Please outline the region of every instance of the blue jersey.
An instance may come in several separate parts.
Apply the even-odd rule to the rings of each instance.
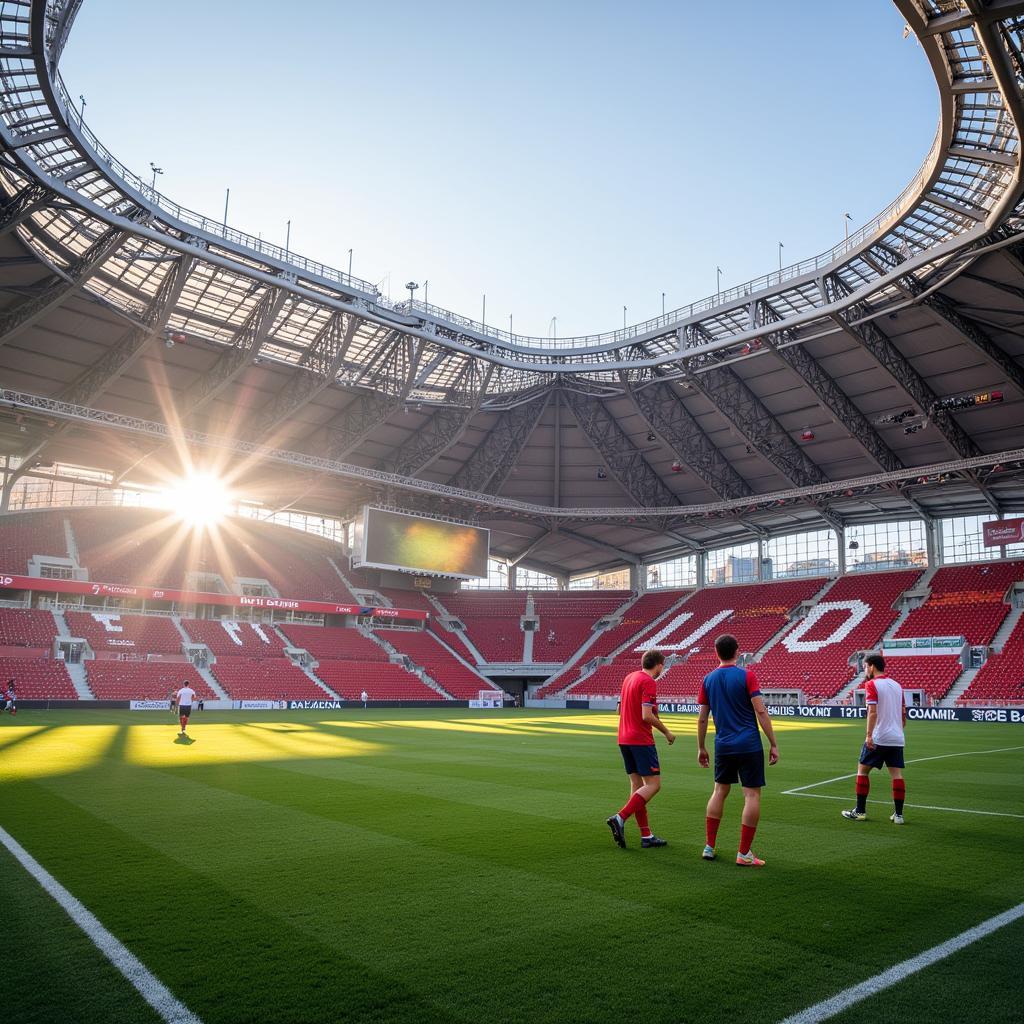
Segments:
[[[751,670],[733,666],[722,666],[708,674],[701,685],[697,703],[710,706],[716,730],[715,749],[718,754],[743,754],[762,750],[757,719],[750,699],[760,693],[756,677]]]

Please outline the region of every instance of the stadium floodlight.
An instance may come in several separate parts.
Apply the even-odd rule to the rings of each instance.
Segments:
[[[164,173],[163,169],[157,166],[151,161],[149,165],[153,173],[151,184],[151,188],[155,193],[155,185],[157,176]]]
[[[412,308],[414,300],[414,293],[419,287],[419,283],[412,281],[408,281],[405,286],[408,290],[410,294],[410,309]]]
[[[163,503],[177,517],[195,529],[204,529],[215,526],[229,513],[232,503],[230,494],[222,481],[210,473],[197,472],[192,473],[168,486],[163,493]]]

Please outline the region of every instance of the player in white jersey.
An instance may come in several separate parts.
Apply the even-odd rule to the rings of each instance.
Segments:
[[[187,680],[183,680],[181,688],[176,692],[175,697],[178,707],[179,718],[181,730],[180,735],[185,736],[189,718],[191,714],[193,701],[196,699],[196,692],[189,684]]]
[[[866,820],[866,804],[870,786],[869,773],[872,768],[887,767],[891,776],[894,812],[890,817],[892,823],[902,825],[905,794],[905,782],[903,777],[905,736],[906,706],[903,690],[899,683],[885,675],[885,660],[881,654],[871,654],[865,659],[866,673],[867,734],[860,756],[856,779],[856,808],[842,811],[843,818],[853,821]]]

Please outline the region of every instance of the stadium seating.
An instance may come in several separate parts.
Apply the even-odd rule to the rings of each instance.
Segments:
[[[284,657],[253,658],[241,656],[222,656],[211,667],[212,674],[232,699],[268,700],[299,699],[328,699],[326,692],[297,667]]]
[[[0,609],[0,647],[12,646],[40,648],[49,650],[57,634],[56,623],[52,614],[47,611],[24,609]]]
[[[1024,561],[943,567],[937,570],[930,582],[930,595],[924,605],[910,613],[897,632],[897,637],[915,637],[965,635],[971,645],[989,645],[1010,608],[1003,599],[1013,582],[1024,580]]]
[[[94,651],[129,651],[140,654],[153,653],[165,653],[181,654],[183,639],[170,618],[163,616],[121,615],[116,612],[96,613],[65,611],[65,618],[72,636],[86,640]]]
[[[959,655],[943,655],[925,656],[910,655],[886,658],[886,674],[897,680],[905,690],[923,690],[931,700],[937,702],[946,696],[956,680],[964,670]]]
[[[638,667],[640,648],[657,645],[667,653],[679,653],[687,656],[685,662],[675,664],[659,681],[659,693],[668,697],[691,699],[696,696],[701,680],[718,663],[713,646],[714,636],[729,631],[738,638],[741,653],[755,653],[769,641],[785,624],[792,609],[818,592],[825,581],[819,578],[804,578],[770,583],[706,588],[693,594],[665,625],[649,629],[625,650],[614,662],[576,684],[571,691],[591,693],[610,691],[616,693],[623,677],[627,672]],[[714,624],[691,642],[689,638],[708,623]],[[684,641],[687,649],[675,651]],[[600,683],[602,690],[591,689]],[[673,622],[678,623],[666,633]]]
[[[819,600],[809,616],[795,624],[753,667],[763,689],[800,689],[809,697],[820,699],[833,697],[853,679],[857,670],[848,661],[856,651],[876,649],[885,633],[899,616],[894,604],[903,592],[912,587],[920,577],[922,571],[914,569],[888,572],[851,574],[838,579]]]
[[[442,600],[445,608],[465,624],[467,633],[471,641],[487,662],[519,662],[523,660],[524,636],[519,619],[526,613],[526,592],[502,592],[498,594],[465,592],[446,596]]]
[[[11,513],[0,516],[0,571],[21,575],[27,575],[29,560],[35,555],[48,555],[61,558],[68,558],[63,515],[60,511],[34,512]]]
[[[440,644],[430,632],[421,630],[381,630],[379,635],[397,650],[409,656],[413,663],[422,668],[441,686],[454,697],[461,700],[477,699],[479,691],[494,688],[489,681],[462,663]]]
[[[182,625],[195,643],[205,644],[215,656],[260,658],[265,657],[283,657],[285,643],[270,624],[239,622],[217,619],[198,620],[194,619],[181,619]]]
[[[89,571],[90,579],[110,583],[173,588],[183,588],[191,547],[187,527],[167,512],[145,509],[90,509],[86,510],[70,510],[68,514],[79,550],[79,563]],[[195,567],[206,569],[205,560],[196,554]]]
[[[419,678],[398,665],[386,663],[367,664],[349,660],[345,661],[321,661],[314,671],[317,676],[342,698],[348,700],[358,700],[362,691],[366,691],[370,700],[403,700],[444,701],[443,695],[424,683]],[[321,690],[320,697],[325,696]]]
[[[92,660],[84,662],[89,686],[96,699],[125,700],[143,700],[166,699],[171,691],[176,691],[186,682],[196,691],[197,696],[205,700],[216,700],[216,695],[191,664],[183,663],[152,663],[133,661]]]
[[[537,691],[536,697],[551,696],[569,685],[571,680],[579,677],[583,665],[595,656],[608,657],[646,628],[691,592],[672,590],[658,590],[644,594],[625,612],[619,625],[600,633],[579,663],[566,671],[557,673]],[[607,681],[616,671],[620,682],[632,655],[624,652],[620,666],[606,676],[598,677],[603,687],[611,684]],[[581,692],[590,692],[585,687],[581,687]],[[595,693],[604,691],[595,689]]]
[[[607,591],[590,593],[582,591],[569,593],[539,593],[534,595],[534,609],[539,621],[533,644],[533,661],[542,663],[562,662],[569,659],[592,635],[594,626],[599,620],[615,611],[631,596],[629,591]]]
[[[295,624],[282,624],[281,630],[296,648],[305,649],[315,658],[336,661],[349,660],[367,663],[388,661],[388,652],[354,628],[324,627]]]
[[[65,665],[62,661],[43,658],[34,659],[0,658],[0,681],[5,687],[7,680],[13,678],[15,682],[16,693],[19,699],[31,699],[76,700],[78,696],[72,684]]]
[[[1011,703],[1024,703],[1024,616],[1016,624],[1000,653],[990,655],[960,699],[962,702]]]

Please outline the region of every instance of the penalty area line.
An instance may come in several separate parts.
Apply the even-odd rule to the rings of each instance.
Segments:
[[[913,809],[921,809],[989,816],[998,816],[1012,818],[1024,819],[1024,815],[1007,812],[997,812],[974,809],[969,809],[930,805],[921,805],[906,803],[905,807]],[[849,803],[849,796],[830,795],[801,792],[792,792],[782,794],[808,798],[824,799]],[[867,803],[891,806],[891,801],[869,800]]]
[[[895,965],[867,980],[844,990],[832,997],[784,1019],[780,1024],[813,1024],[830,1019],[865,999],[899,983],[911,975],[944,959],[1002,928],[1024,917],[1024,902],[918,955]]]
[[[141,961],[113,936],[87,908],[63,886],[5,830],[0,826],[0,842],[68,915],[112,964],[167,1024],[202,1024],[201,1020],[172,994],[169,989],[152,974]]]

